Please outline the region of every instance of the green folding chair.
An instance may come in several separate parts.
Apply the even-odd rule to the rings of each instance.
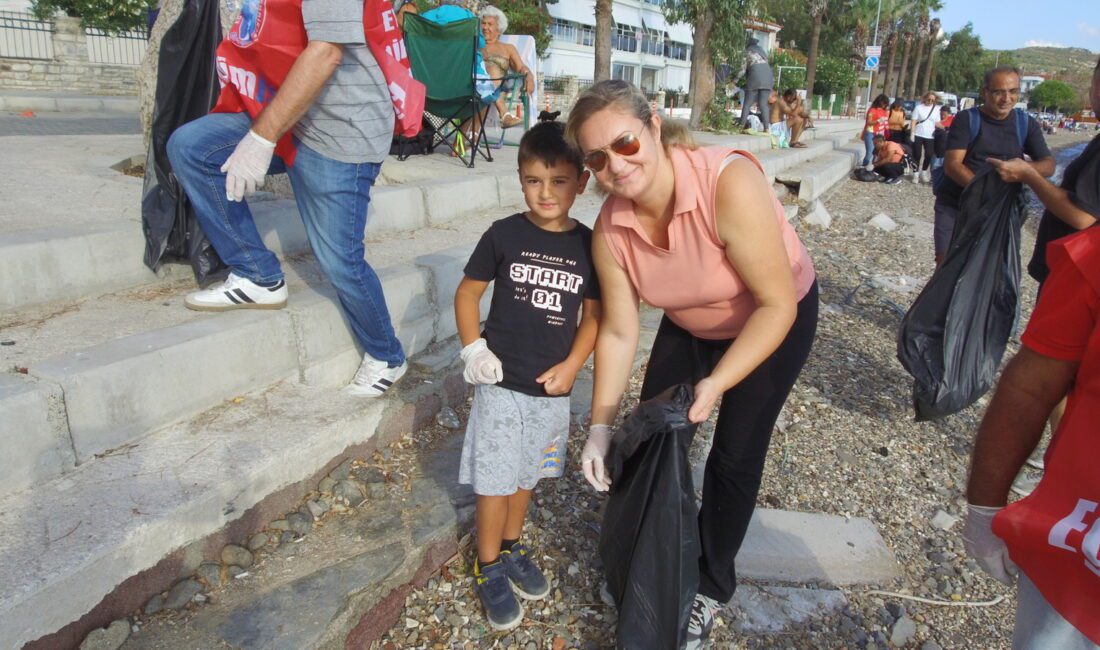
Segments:
[[[405,43],[409,56],[413,77],[426,85],[425,120],[433,131],[429,148],[433,150],[443,143],[469,167],[473,167],[478,154],[491,163],[492,156],[484,134],[484,118],[491,101],[482,99],[476,90],[477,48],[479,37],[479,21],[476,17],[440,25],[415,14],[406,14],[404,24]],[[464,135],[461,126],[468,123],[472,133]]]

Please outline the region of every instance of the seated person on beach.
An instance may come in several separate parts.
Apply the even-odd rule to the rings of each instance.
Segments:
[[[875,154],[873,162],[874,171],[881,176],[886,183],[895,184],[899,182],[904,173],[904,162],[905,152],[901,145],[895,142],[889,141],[881,135],[875,135],[874,140]]]
[[[770,123],[774,125],[782,121],[786,121],[786,127],[789,131],[789,147],[802,148],[807,145],[798,141],[808,122],[808,116],[805,111],[800,97],[795,89],[789,87],[780,98],[774,91],[768,101],[771,106]]]
[[[500,42],[499,38],[508,28],[508,19],[502,11],[492,6],[487,6],[479,14],[485,45],[481,51],[487,73],[494,80],[494,84],[500,86],[504,77],[512,71],[522,73],[525,78],[524,92],[528,94],[533,92],[535,85],[534,73],[524,63],[514,45]],[[512,89],[507,84],[494,102],[500,116],[502,125],[507,128],[520,123],[523,118],[508,111],[505,105],[505,94]]]

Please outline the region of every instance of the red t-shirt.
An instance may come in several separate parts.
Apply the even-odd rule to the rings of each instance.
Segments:
[[[1095,643],[1100,643],[1100,473],[1096,467],[1097,449],[1100,444],[1100,414],[1100,229],[1092,228],[1048,244],[1047,255],[1051,271],[1022,341],[1030,350],[1050,358],[1079,363],[1063,417],[1046,454],[1044,477],[1031,495],[1005,508],[994,520],[994,532],[1005,540],[1012,558],[1059,613]]]
[[[871,120],[871,129],[872,135],[886,135],[888,128],[888,112],[886,109],[870,108],[868,114]]]
[[[951,114],[950,116],[946,116],[941,119],[942,124],[944,129],[948,129],[950,128],[955,116]]]

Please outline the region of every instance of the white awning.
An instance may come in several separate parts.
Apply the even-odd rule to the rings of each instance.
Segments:
[[[634,7],[625,5],[613,6],[613,18],[615,22],[640,29],[643,27],[640,13],[638,9]]]
[[[561,0],[547,6],[550,15],[554,18],[586,25],[595,26],[594,0]]]
[[[643,9],[641,12],[642,20],[646,28],[652,30],[659,32],[664,32],[668,31],[668,26],[663,14],[658,11],[650,11]]]
[[[685,44],[693,45],[693,40],[691,26],[685,23],[670,23],[668,27],[669,38],[673,41]]]

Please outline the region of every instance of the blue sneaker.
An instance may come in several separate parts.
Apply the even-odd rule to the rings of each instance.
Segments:
[[[490,626],[495,630],[501,631],[513,629],[521,623],[524,613],[522,608],[513,591],[504,561],[497,561],[482,569],[479,562],[475,562],[474,570],[476,581],[476,590],[483,606]]]
[[[549,582],[528,556],[528,550],[521,542],[516,542],[510,550],[502,551],[500,557],[507,570],[507,575],[518,594],[522,597],[529,600],[540,600],[546,597],[550,591]]]

